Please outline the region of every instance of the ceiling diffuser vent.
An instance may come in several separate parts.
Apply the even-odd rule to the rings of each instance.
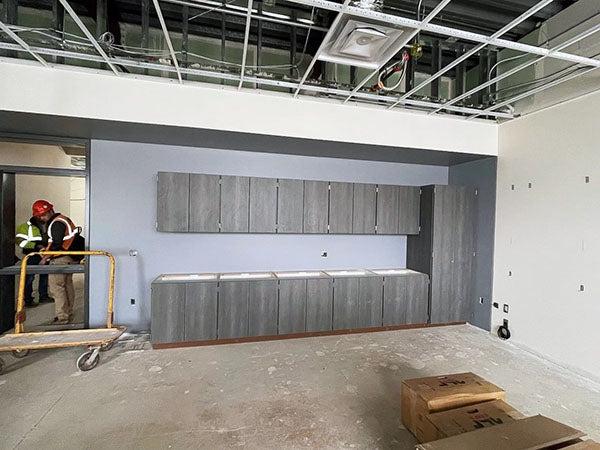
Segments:
[[[408,30],[403,28],[395,28],[372,21],[350,17],[344,17],[326,37],[325,46],[318,59],[329,62],[367,68],[376,69],[400,51],[404,43],[401,38]]]

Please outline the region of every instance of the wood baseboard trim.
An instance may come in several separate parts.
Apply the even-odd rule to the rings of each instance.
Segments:
[[[352,334],[354,334],[391,331],[424,328],[431,328],[444,326],[463,325],[467,322],[450,322],[439,324],[411,324],[392,326],[364,328],[311,332],[297,333],[280,335],[258,336],[238,338],[209,340],[187,341],[168,343],[152,343],[153,349],[163,349],[178,348],[202,346],[219,345],[256,342],[293,339],[312,337]]]

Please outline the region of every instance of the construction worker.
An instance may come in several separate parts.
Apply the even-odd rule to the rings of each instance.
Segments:
[[[46,228],[44,224],[32,217],[26,222],[19,225],[16,231],[16,240],[17,244],[21,249],[24,255],[43,250],[48,245],[48,238],[46,232]],[[39,303],[46,303],[54,301],[48,294],[48,275],[44,274],[40,274],[38,287]],[[33,297],[33,284],[35,275],[31,274],[26,276],[25,293],[25,304],[28,308],[37,306]],[[27,265],[38,265],[43,258],[39,255],[34,255],[28,258]]]
[[[80,235],[81,229],[74,224],[70,218],[54,211],[52,204],[45,200],[38,200],[32,205],[33,216],[47,225],[48,241],[47,251],[70,251],[84,250],[85,245],[84,238]],[[65,324],[72,320],[75,296],[72,274],[49,274],[49,280],[50,290],[55,299],[55,313],[54,324]],[[55,257],[45,256],[39,264],[64,265],[81,262],[81,258],[74,258],[68,254]]]

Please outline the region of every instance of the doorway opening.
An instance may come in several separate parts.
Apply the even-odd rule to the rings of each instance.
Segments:
[[[0,201],[2,208],[0,219],[0,334],[13,328],[18,290],[20,262],[24,254],[39,250],[48,244],[47,225],[32,219],[32,206],[35,201],[42,199],[52,204],[54,211],[68,217],[81,231],[81,237],[89,237],[88,220],[88,142],[63,142],[52,139],[37,140],[12,138],[4,140],[0,136],[0,176],[1,184]],[[46,265],[37,264],[37,260],[32,257],[28,270],[25,297],[27,304],[25,325],[28,331],[84,328],[88,326],[88,305],[87,266],[76,261],[65,264],[56,262]],[[68,320],[55,321],[65,310],[63,293],[68,291],[60,288],[60,284],[65,281],[73,286],[74,295],[70,295]],[[24,241],[23,236],[31,229],[41,236],[43,243]]]

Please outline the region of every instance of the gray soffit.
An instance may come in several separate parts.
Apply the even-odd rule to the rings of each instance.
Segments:
[[[111,121],[15,112],[0,111],[0,139],[14,137],[14,135],[47,136],[63,137],[67,139],[93,139],[222,149],[351,159],[449,166],[485,158],[490,156],[464,153],[457,153],[423,149],[417,149],[327,141],[225,131]]]

